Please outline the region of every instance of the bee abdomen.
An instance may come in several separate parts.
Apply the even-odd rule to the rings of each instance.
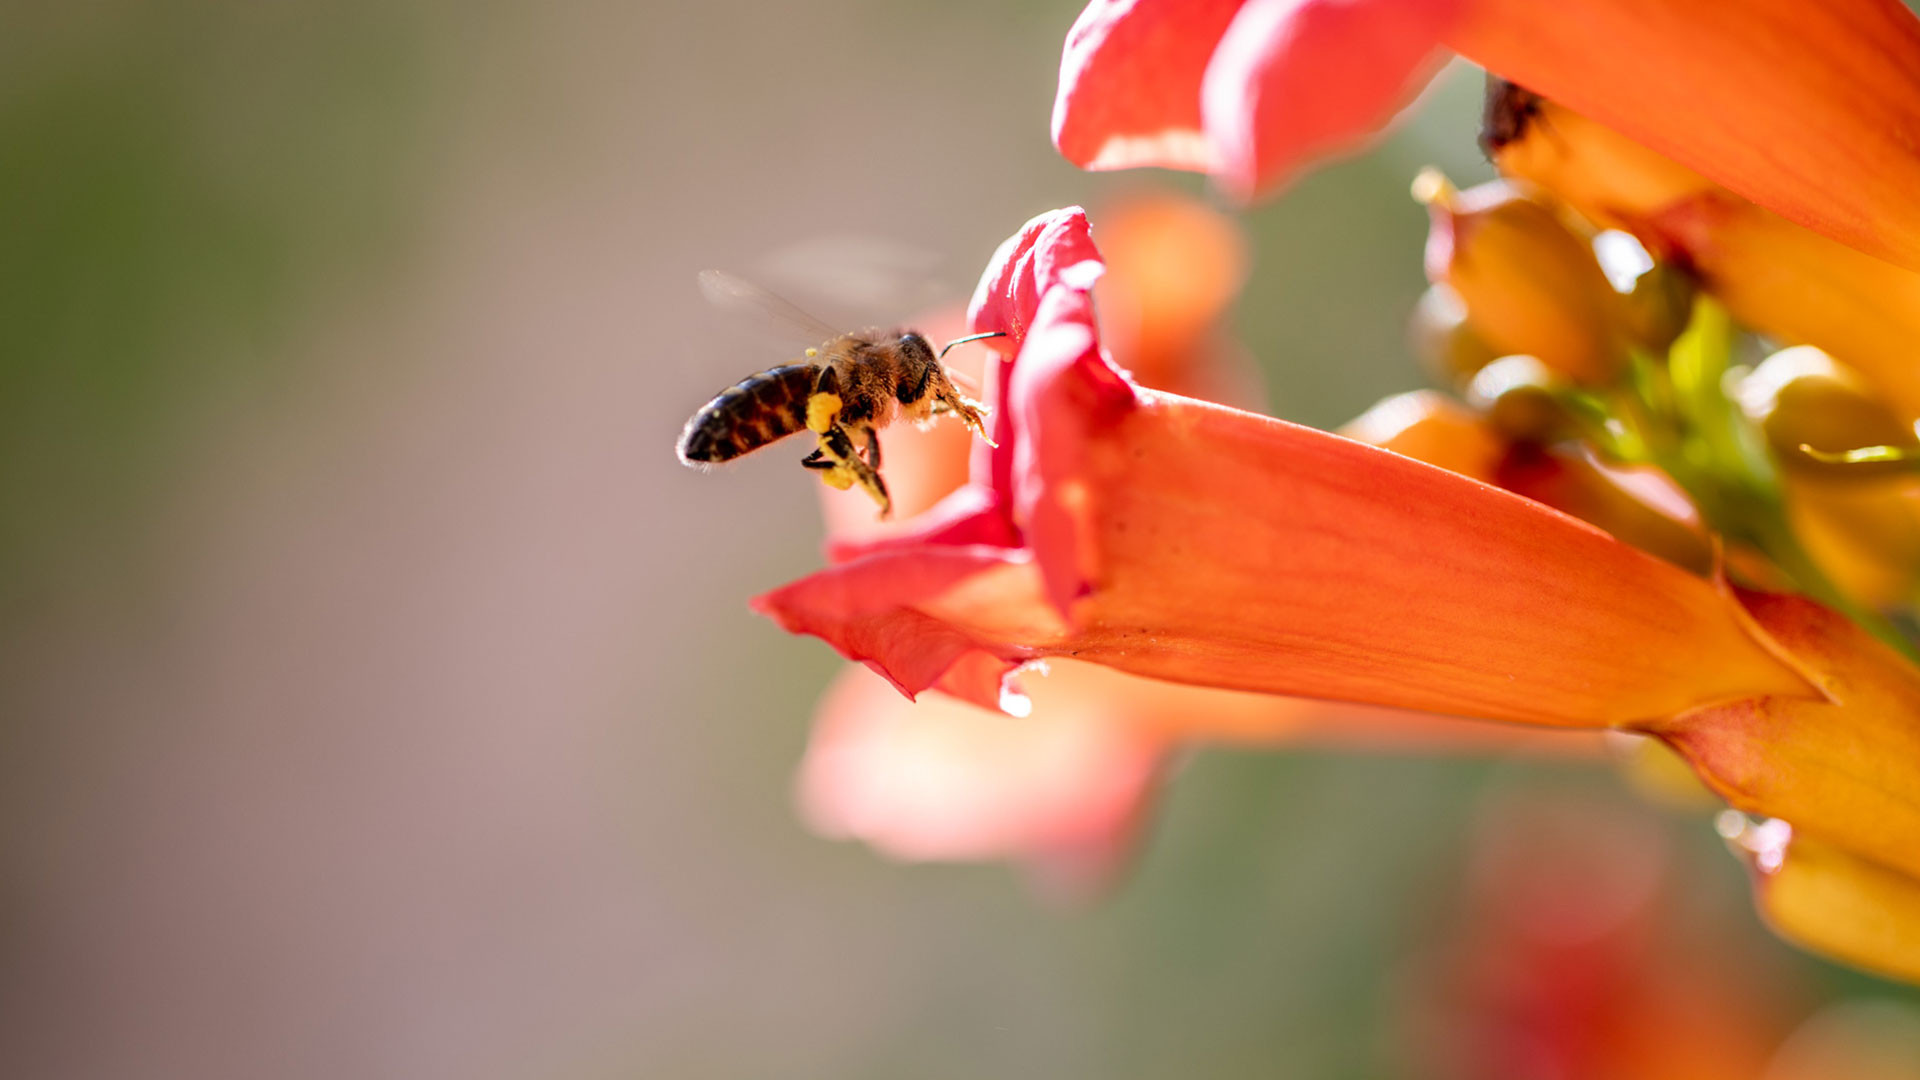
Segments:
[[[806,407],[818,370],[813,364],[788,364],[752,375],[721,393],[695,413],[685,427],[676,449],[681,460],[689,465],[726,462],[805,428]]]

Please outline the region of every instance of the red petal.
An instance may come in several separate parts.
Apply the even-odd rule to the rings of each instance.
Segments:
[[[1134,387],[1108,362],[1096,338],[1091,295],[1085,290],[1063,288],[1049,291],[1012,371],[1004,412],[1013,423],[1010,445],[1015,521],[1038,560],[1052,602],[1063,613],[1087,591],[1096,569],[1088,537],[1089,497],[1083,476],[1086,468],[1083,451],[1097,432],[1110,427],[1134,403]]]
[[[1078,207],[1070,207],[1036,216],[998,248],[975,291],[969,310],[969,326],[972,333],[1003,332],[1007,337],[988,340],[1008,359],[1023,349],[1044,297],[1057,287],[1088,293],[1105,271],[1105,264],[1093,243],[1085,213]],[[1018,436],[1010,384],[1014,366],[1003,361],[990,373],[993,435],[998,449],[975,451],[974,482],[986,484],[1003,498],[1010,497]]]
[[[1001,605],[1010,614],[1031,614],[1038,581],[1027,553],[985,546],[957,547],[928,546],[867,556],[814,574],[754,599],[751,605],[790,632],[819,636],[848,659],[866,663],[910,698],[940,682],[950,668],[977,651],[999,660],[1003,674],[1036,653],[1012,642],[1021,637],[1057,637],[1060,628],[1043,617],[1009,623],[1001,635],[968,633],[950,621],[917,609],[955,598],[964,604]],[[982,692],[976,669],[964,685],[949,685],[989,708],[999,708],[1000,694]]]
[[[1233,19],[1207,69],[1201,95],[1204,130],[1218,158],[1215,177],[1229,191],[1244,199],[1272,191],[1310,159],[1354,148],[1384,126],[1413,100],[1445,59],[1439,43],[1463,6],[1462,0],[1249,0]]]
[[[1100,170],[1152,166],[1211,172],[1216,162],[1202,132],[1199,89],[1211,55],[1242,0],[1093,0],[1077,19],[1066,40],[1052,124],[1054,143],[1068,160],[1084,168]]]
[[[1043,213],[1028,222],[995,251],[969,305],[968,322],[971,333],[1005,332],[1009,338],[988,342],[1009,357],[1018,350],[1046,292],[1059,284],[1082,290],[1091,289],[1106,268],[1093,242],[1085,211],[1074,206]]]

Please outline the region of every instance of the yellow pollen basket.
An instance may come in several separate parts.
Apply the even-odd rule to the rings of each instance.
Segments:
[[[823,483],[832,488],[839,490],[848,490],[856,480],[852,471],[842,464],[835,467],[821,471],[820,476]]]
[[[808,401],[806,422],[808,429],[818,434],[824,434],[832,428],[842,408],[842,399],[837,395],[829,393],[814,394]]]

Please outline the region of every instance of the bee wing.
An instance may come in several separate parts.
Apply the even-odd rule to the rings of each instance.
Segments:
[[[840,331],[769,291],[734,275],[718,270],[703,270],[698,276],[700,289],[710,303],[717,308],[731,312],[744,312],[771,320],[776,327],[803,332],[811,342],[820,343],[840,336]]]

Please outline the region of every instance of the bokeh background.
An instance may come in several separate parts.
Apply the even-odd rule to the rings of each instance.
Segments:
[[[814,487],[784,454],[704,476],[681,468],[670,449],[688,412],[736,377],[786,359],[720,328],[693,285],[708,265],[749,271],[797,245],[855,233],[927,254],[917,297],[960,301],[997,243],[1035,212],[1158,186],[1203,193],[1190,177],[1080,174],[1055,156],[1046,137],[1057,59],[1076,1],[751,3],[84,1],[0,6],[0,855],[0,1074],[23,1077],[977,1077],[1916,1077],[1920,1003],[1911,992],[1805,958],[1768,937],[1705,817],[1651,808],[1603,762],[1317,752],[1199,751],[1179,771],[1126,882],[1101,902],[1060,905],[1008,867],[903,866],[805,832],[790,794],[811,711],[839,661],[747,612],[746,598],[815,566],[821,529]],[[1329,427],[1421,379],[1401,340],[1426,224],[1405,187],[1420,164],[1477,180],[1478,74],[1458,68],[1387,143],[1245,216],[1254,269],[1234,326],[1265,369],[1275,414]]]

